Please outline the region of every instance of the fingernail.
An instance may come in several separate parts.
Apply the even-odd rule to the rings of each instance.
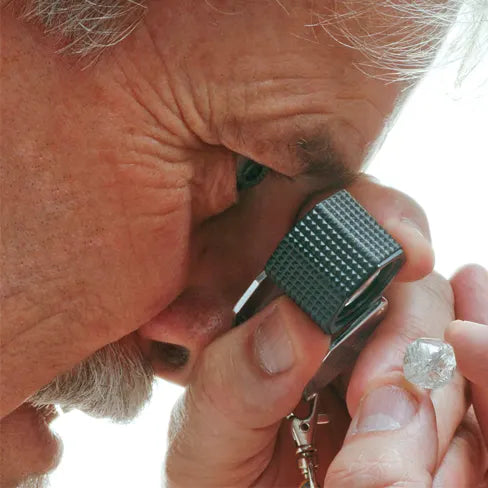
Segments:
[[[388,431],[400,429],[408,424],[417,412],[418,404],[414,397],[404,389],[393,385],[389,385],[378,388],[369,393],[361,402],[357,416],[357,422],[353,433],[361,433],[375,431]]]
[[[256,330],[254,334],[254,350],[255,356],[260,367],[268,374],[272,375],[284,372],[292,367],[295,361],[295,356],[292,343],[288,333],[281,319],[279,311],[275,309]]]
[[[418,233],[421,237],[425,238],[423,231],[417,223],[413,221],[406,217],[403,217],[399,220],[403,223],[407,225]]]
[[[363,173],[364,177],[372,182],[377,184],[381,184],[380,180],[375,176],[371,174],[367,173]]]
[[[486,325],[471,321],[455,320],[449,324],[446,330],[446,336],[451,338],[459,342],[460,338],[465,344],[467,340],[470,342],[484,343],[488,338],[488,326]]]
[[[482,266],[480,265],[475,265],[474,267],[476,274],[477,272],[477,277],[479,285],[482,289],[487,289],[488,287],[488,270]]]

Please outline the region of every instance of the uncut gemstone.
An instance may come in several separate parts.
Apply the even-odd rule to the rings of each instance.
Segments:
[[[420,387],[428,389],[433,389],[441,387],[447,384],[453,377],[456,367],[456,362],[454,352],[452,346],[438,339],[428,338],[419,338],[413,342],[408,346],[405,354],[403,367],[405,378],[410,382]]]

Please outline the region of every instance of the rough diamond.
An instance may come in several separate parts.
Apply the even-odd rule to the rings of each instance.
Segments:
[[[452,346],[438,339],[428,338],[419,338],[413,342],[408,346],[405,354],[403,367],[405,378],[410,382],[420,387],[428,389],[435,389],[446,385],[453,377],[456,367],[456,360]]]

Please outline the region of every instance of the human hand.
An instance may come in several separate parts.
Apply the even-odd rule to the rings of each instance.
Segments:
[[[349,431],[344,447],[333,463],[326,479],[326,486],[389,486],[400,482],[401,486],[468,487],[488,487],[488,330],[487,326],[461,320],[471,320],[488,324],[488,276],[485,270],[478,266],[467,266],[459,271],[451,280],[453,294],[447,293],[444,298],[455,304],[456,321],[449,323],[444,338],[454,346],[460,372],[472,382],[471,391],[476,417],[470,408],[456,430],[452,431],[463,412],[460,403],[450,405],[449,397],[462,385],[458,373],[453,383],[430,394],[413,391],[413,396],[402,395],[399,390],[390,398],[396,398],[396,418],[404,422],[408,414],[412,419],[402,428],[388,432],[376,432],[364,418],[369,409],[384,412],[382,404],[386,404],[386,392],[375,392],[361,404],[360,410]],[[366,430],[356,428],[358,421]],[[419,404],[410,403],[414,397]],[[485,444],[481,437],[484,432]],[[366,355],[374,349],[369,348]],[[405,403],[399,401],[400,395]]]
[[[488,272],[480,266],[471,266],[463,268],[455,274],[451,281],[455,298],[456,318],[460,319],[451,323],[446,331],[446,340],[451,343],[454,348],[459,370],[470,382],[473,406],[484,437],[485,443],[488,449],[488,312]],[[485,481],[488,486],[488,477]]]
[[[174,410],[167,461],[167,486],[297,486],[300,481],[288,424],[280,420],[294,409],[304,386],[317,369],[327,348],[328,340],[310,320],[286,298],[281,298],[240,327],[219,338],[207,348],[184,396]],[[322,401],[331,420],[330,426],[319,427],[316,437],[321,466],[318,479],[323,479],[327,467],[339,450],[349,423],[347,408],[353,413],[357,412],[360,399],[366,392],[384,385],[405,385],[398,373],[406,345],[416,337],[428,335],[442,337],[445,326],[453,319],[453,304],[448,283],[435,274],[419,282],[394,284],[389,294],[392,305],[389,315],[379,328],[363,353],[351,378],[346,405],[331,387],[322,394]],[[429,424],[431,437],[439,444],[439,456],[445,451],[467,408],[462,377],[457,377],[453,383],[441,391],[433,403],[440,424]],[[390,387],[395,400],[397,389]],[[267,338],[271,340],[272,346],[266,348]],[[376,390],[382,394],[385,388]]]

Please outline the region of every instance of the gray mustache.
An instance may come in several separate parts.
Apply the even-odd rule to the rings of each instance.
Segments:
[[[78,409],[95,418],[108,418],[119,423],[126,423],[135,418],[151,397],[153,388],[154,373],[151,364],[146,360],[138,347],[127,338],[118,342],[109,344],[98,351],[68,372],[57,377],[29,398],[28,402],[37,408],[56,404],[66,411],[73,409]]]

